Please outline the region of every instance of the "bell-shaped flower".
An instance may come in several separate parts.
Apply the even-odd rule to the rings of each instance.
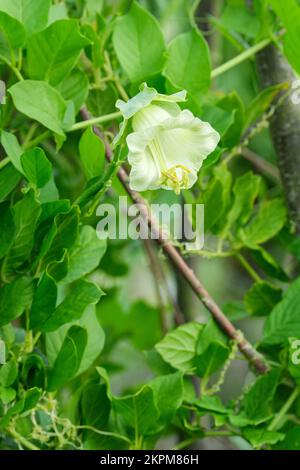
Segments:
[[[129,151],[128,160],[131,166],[130,179],[130,187],[136,191],[152,190],[160,188],[172,190],[179,194],[181,189],[189,189],[197,180],[197,174],[205,158],[214,151],[219,141],[220,137],[210,124],[201,120],[193,115],[189,110],[181,110],[177,102],[184,101],[187,93],[183,91],[169,96],[160,94],[154,88],[148,88],[145,83],[141,88],[141,92],[126,103],[119,100],[116,105],[121,111],[125,120],[132,119],[132,126],[133,132],[127,136],[127,143]]]

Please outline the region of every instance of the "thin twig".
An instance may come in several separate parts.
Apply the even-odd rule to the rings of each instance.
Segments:
[[[140,194],[130,188],[128,181],[128,174],[122,166],[118,171],[118,177],[124,188],[134,203],[139,204],[140,214],[146,221],[153,237],[173,264],[190,286],[197,296],[212,315],[216,322],[228,337],[236,341],[239,349],[254,367],[258,373],[263,374],[267,372],[269,368],[264,359],[234,326],[225,315],[217,304],[207,291],[195,274],[193,270],[189,267],[181,255],[168,239],[151,213],[146,203]],[[106,158],[110,161],[113,155],[109,145],[106,141]],[[85,107],[81,112],[82,117],[87,120],[91,117]],[[96,127],[94,130],[95,134],[101,138],[101,133]]]
[[[279,171],[276,166],[269,162],[264,159],[254,152],[247,148],[242,148],[241,151],[241,155],[246,159],[252,163],[257,169],[259,171],[265,175],[278,182],[280,181],[280,175]]]
[[[158,260],[152,244],[152,241],[148,239],[143,240],[144,245],[149,261],[151,270],[153,277],[158,303],[159,312],[160,316],[161,330],[164,335],[168,330],[166,322],[166,308],[164,298],[161,291],[161,286],[165,284],[165,278],[163,270]]]
[[[172,293],[170,291],[165,273],[157,254],[153,246],[153,242],[151,240],[145,239],[144,244],[149,260],[154,279],[158,300],[160,308],[161,320],[161,324],[162,330],[165,334],[168,329],[166,324],[165,315],[165,302],[161,290],[163,286],[167,290],[168,298],[172,306],[173,312],[173,317],[176,325],[180,325],[184,323],[184,317],[181,311],[179,306],[173,297]]]

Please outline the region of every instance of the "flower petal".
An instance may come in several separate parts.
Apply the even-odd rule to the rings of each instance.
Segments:
[[[176,103],[168,102],[161,103],[151,104],[147,106],[135,114],[132,121],[132,124],[134,131],[141,131],[160,124],[167,120],[171,117],[175,117],[179,115],[181,111],[179,107]]]
[[[177,165],[183,165],[191,171],[190,178],[190,187],[194,184],[196,175],[202,165],[204,160],[216,147],[220,139],[219,134],[212,128],[210,124],[194,117],[190,111],[184,110],[177,117],[169,119],[160,125],[159,139],[164,153],[166,156],[169,166],[173,167]]]
[[[143,83],[140,88],[140,92],[135,96],[126,102],[122,100],[117,100],[116,107],[120,110],[123,115],[124,119],[129,119],[135,115],[135,114],[149,105],[154,101],[156,101],[156,104],[161,103],[167,102],[172,103],[181,102],[186,100],[186,91],[184,90],[173,94],[168,96],[168,95],[159,94],[156,89],[148,87],[146,83]]]
[[[156,127],[143,132],[134,132],[127,137],[127,143],[129,151],[128,157],[128,161],[131,166],[131,169],[129,177],[130,188],[137,191],[144,191],[150,189],[159,189],[160,172],[156,162],[153,158],[148,144],[152,141],[157,131]]]

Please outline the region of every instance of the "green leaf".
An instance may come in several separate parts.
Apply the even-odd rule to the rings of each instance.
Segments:
[[[0,398],[3,404],[6,405],[10,403],[15,399],[16,395],[16,390],[12,388],[8,387],[9,388],[4,388],[0,387]]]
[[[221,143],[224,148],[230,149],[239,144],[242,136],[243,131],[243,127],[245,119],[245,113],[244,104],[239,96],[236,92],[232,92],[219,100],[218,99],[217,105],[221,110],[225,111],[229,116],[231,113],[231,123],[223,134],[222,137]]]
[[[222,181],[216,178],[212,178],[203,194],[202,199],[204,205],[205,215],[204,221],[205,225],[205,232],[209,231],[216,223],[222,215],[222,209],[224,208],[223,195],[223,188]]]
[[[15,227],[14,226],[14,222],[9,203],[0,204],[0,259],[5,255],[9,248],[11,244],[14,234]]]
[[[211,69],[209,51],[208,45],[198,30],[194,28],[190,31],[178,36],[169,44],[168,48],[167,61],[163,73],[167,78],[175,87],[186,90],[193,95],[207,92],[210,86],[210,77]]]
[[[3,147],[15,168],[21,173],[23,173],[23,169],[21,163],[21,156],[23,152],[22,147],[20,146],[18,141],[15,135],[10,133],[3,130],[1,132],[1,143]]]
[[[59,86],[59,90],[63,98],[67,101],[72,101],[74,105],[76,115],[80,109],[87,99],[89,90],[89,82],[86,74],[79,69],[75,69],[66,77],[62,81]]]
[[[81,228],[78,239],[72,248],[69,253],[69,267],[67,276],[63,279],[63,283],[69,283],[83,277],[97,268],[107,248],[107,241],[98,238],[95,230],[93,227],[86,225]]]
[[[222,367],[228,358],[230,353],[230,349],[226,345],[219,341],[213,341],[202,354],[195,357],[193,363],[196,368],[196,374],[201,377],[209,377],[215,372]]]
[[[41,327],[47,320],[51,315],[55,309],[57,298],[57,287],[55,281],[46,273],[44,273],[35,291],[31,308],[30,313],[30,328],[33,329]]]
[[[13,214],[15,229],[14,237],[10,248],[4,260],[2,268],[2,277],[7,280],[15,276],[15,270],[21,267],[22,264],[27,261],[34,246],[34,238],[37,221],[41,211],[40,205],[36,200],[34,191],[30,190],[13,208]]]
[[[273,445],[284,439],[285,434],[274,431],[269,431],[266,429],[246,428],[243,432],[243,436],[249,441],[254,448],[259,448],[266,445]]]
[[[68,272],[69,266],[69,260],[68,251],[66,250],[61,260],[57,261],[54,261],[48,264],[47,268],[47,272],[57,283],[64,279]]]
[[[300,426],[295,426],[290,429],[287,432],[285,436],[284,440],[275,446],[275,450],[283,450],[287,451],[292,450],[300,450]]]
[[[248,246],[264,243],[275,236],[283,227],[286,221],[286,208],[282,199],[276,198],[278,199],[265,200],[260,204],[258,213],[253,218],[245,228],[239,231],[239,235],[242,241]]]
[[[144,350],[152,348],[161,337],[161,324],[159,312],[157,308],[153,308],[143,301],[138,301],[132,306],[129,317],[127,313],[125,320],[128,331],[129,329],[133,344],[139,349]]]
[[[22,380],[27,387],[38,387],[45,388],[45,358],[42,359],[41,355],[31,353],[31,354],[25,356],[22,365],[22,369],[21,376]]]
[[[163,423],[167,423],[171,420],[182,403],[183,397],[183,380],[181,371],[175,373],[161,376],[154,379],[148,384],[152,389],[154,393],[154,397],[156,405],[160,415],[159,421]]]
[[[84,172],[88,180],[101,175],[104,171],[105,151],[105,146],[102,140],[97,137],[93,131],[93,130],[90,126],[83,134],[80,140],[79,145],[79,151],[81,160],[84,170]]]
[[[204,105],[202,111],[201,116],[203,120],[209,122],[216,131],[218,131],[221,136],[221,144],[223,147],[223,140],[230,131],[230,129],[235,125],[235,120],[236,110],[232,109],[228,110],[224,110],[220,105],[219,107],[218,103],[214,104]]]
[[[15,168],[12,164],[7,164],[4,168],[0,170],[0,202],[4,200],[13,190],[18,184],[19,183],[21,179],[21,175]]]
[[[202,166],[203,170],[204,168],[208,168],[211,166],[215,165],[219,160],[224,151],[224,149],[223,149],[218,146],[204,161]]]
[[[41,224],[46,221],[48,221],[52,219],[59,214],[65,214],[70,212],[70,201],[66,199],[62,199],[57,201],[52,201],[46,202],[42,204],[42,210],[41,215],[39,219],[39,223]]]
[[[79,368],[87,342],[87,333],[84,328],[77,326],[72,326],[68,331],[64,341],[53,366],[49,374],[48,381],[48,390],[52,391],[60,388],[73,378],[76,374]]]
[[[199,336],[196,349],[197,355],[201,355],[206,352],[209,346],[213,343],[217,341],[222,343],[226,345],[228,340],[226,336],[220,329],[217,323],[211,318],[210,318],[204,326],[202,331]]]
[[[24,406],[22,412],[23,413],[24,413],[36,407],[37,404],[42,394],[42,390],[36,387],[33,387],[25,392],[23,399],[24,399]]]
[[[170,364],[175,368],[185,372],[193,368],[193,360],[196,354],[196,347],[199,335],[203,329],[203,325],[196,322],[191,322],[180,326],[168,333],[166,335],[155,347],[166,362]]]
[[[135,395],[130,395],[125,397],[113,399],[113,407],[118,417],[128,429],[133,429],[136,437],[138,438],[149,434],[155,427],[159,417],[159,413],[155,403],[153,390],[148,385],[144,385]]]
[[[0,0],[0,11],[4,11],[9,15],[15,18],[24,25],[28,33],[32,34],[43,29],[47,23],[51,0]]]
[[[21,157],[21,162],[24,173],[29,182],[35,185],[39,188],[43,188],[50,179],[52,175],[52,166],[46,156],[44,152],[41,148],[34,148],[25,152]]]
[[[102,352],[104,345],[105,337],[104,332],[99,322],[98,318],[100,315],[96,313],[94,305],[90,307],[88,307],[80,319],[72,323],[72,325],[77,325],[83,327],[87,332],[87,343],[77,374],[78,375],[88,369]],[[71,325],[67,324],[62,326],[57,330],[47,334],[46,339],[47,358],[48,358],[50,365],[53,365],[63,342],[67,331]]]
[[[258,33],[260,25],[259,20],[255,14],[242,2],[232,2],[232,4],[228,2],[225,7],[219,20],[219,21],[223,28],[226,28],[235,38],[239,34],[245,35],[247,37],[254,39]]]
[[[15,381],[18,375],[18,369],[17,364],[14,360],[10,360],[10,361],[0,367],[0,385],[4,387],[8,387],[12,385]]]
[[[165,47],[163,36],[157,21],[149,12],[140,7],[137,2],[133,2],[132,6],[127,14],[118,19],[115,26],[113,37],[113,43],[118,58],[122,66],[132,83],[139,83],[147,78],[159,73],[163,67]]]
[[[282,1],[278,0],[269,0],[269,2],[276,13],[282,22],[285,29],[284,44],[284,52],[287,58],[292,66],[299,75],[300,71],[300,58],[299,54],[300,44],[299,25],[300,23],[300,9],[299,5],[296,0],[287,0],[283,3]]]
[[[80,34],[77,20],[67,20],[59,20],[52,24],[46,29],[31,37],[28,46],[28,70],[30,78],[37,80],[44,80],[55,86],[62,82],[65,77],[67,77],[78,61],[82,48],[89,44],[89,40]]]
[[[107,395],[106,384],[93,384],[91,383],[84,387],[82,394],[81,405],[82,413],[84,424],[95,427],[97,429],[103,430],[103,428],[107,425],[111,409],[111,402]]]
[[[259,119],[269,108],[274,100],[280,92],[288,88],[288,83],[280,83],[282,84],[272,86],[265,89],[259,93],[247,109],[246,112],[246,121],[244,127],[245,131]]]
[[[64,136],[65,120],[68,109],[66,101],[62,97],[57,90],[53,88],[47,83],[42,81],[26,80],[15,84],[8,90],[12,97],[14,104],[18,111],[39,122],[52,131],[61,136]]]
[[[54,221],[50,230],[46,236],[43,242],[39,256],[36,260],[37,263],[41,259],[43,259],[43,267],[45,267],[51,262],[61,260],[64,256],[66,250],[71,248],[78,236],[79,214],[79,210],[77,206],[74,206],[66,212],[59,213],[55,216]],[[55,208],[64,208],[66,204],[60,204]]]
[[[24,28],[21,23],[11,16],[0,10],[0,23],[1,37],[3,34],[10,46],[11,50],[22,47],[24,45],[26,37],[26,33]],[[1,0],[0,2],[0,9],[1,7]]]
[[[113,85],[108,84],[106,90],[90,90],[87,100],[87,105],[89,109],[93,115],[98,116],[115,112],[115,105],[118,98],[118,94],[115,89]]]
[[[253,210],[254,203],[259,194],[260,189],[262,181],[261,177],[252,173],[253,172],[248,172],[243,175],[237,178],[234,184],[233,190],[234,196],[234,201],[231,209],[228,215],[228,222],[230,226],[234,223],[236,223],[239,225],[243,225],[248,222]]]
[[[266,321],[264,328],[263,344],[271,345],[282,344],[286,344],[289,337],[293,337],[300,334],[300,278],[299,278],[291,284],[284,296],[281,302],[277,304]]]
[[[244,299],[245,306],[248,312],[256,316],[267,316],[281,299],[282,297],[282,293],[281,289],[268,283],[264,281],[260,281],[253,284],[247,293]]]
[[[70,292],[58,307],[54,311],[41,328],[42,331],[47,332],[54,331],[62,325],[69,323],[80,318],[87,306],[97,303],[103,294],[103,291],[94,284],[83,280],[79,280],[74,283]]]
[[[216,166],[214,169],[214,175],[209,182],[204,192],[200,196],[197,202],[200,202],[204,204],[205,216],[205,231],[212,230],[213,233],[218,232],[220,223],[225,222],[224,213],[225,213],[230,199],[231,181],[232,177],[230,172],[224,167],[220,167]]]
[[[248,418],[258,423],[264,421],[272,415],[271,404],[276,390],[279,383],[280,375],[280,369],[274,369],[263,376],[259,377],[250,389],[246,394],[242,403],[242,405]]]
[[[267,251],[261,247],[257,245],[257,246],[253,245],[255,246],[251,246],[251,252],[250,250],[251,255],[257,264],[263,269],[266,274],[271,277],[285,282],[289,281],[289,278],[283,269],[271,254]]]
[[[221,400],[218,396],[213,396],[203,395],[201,398],[197,398],[189,402],[202,412],[208,412],[206,411],[222,414],[228,414],[229,410],[224,406]]]
[[[0,290],[0,326],[5,325],[19,317],[25,310],[30,304],[32,299],[33,293],[33,288],[32,279],[28,277],[20,277],[15,280],[9,284],[3,286]]]

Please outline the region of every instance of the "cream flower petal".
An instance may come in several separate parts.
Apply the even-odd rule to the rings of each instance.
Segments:
[[[153,106],[149,120],[142,121],[141,129],[129,135],[127,141],[129,152],[128,160],[132,167],[130,178],[131,187],[137,190],[156,189],[160,187],[178,192],[182,189],[189,189],[196,181],[198,172],[204,160],[216,147],[220,138],[219,134],[207,123],[197,118],[188,110],[180,111],[174,117],[170,116],[162,121],[163,113],[159,112],[156,121],[160,123],[151,127],[151,123],[155,122],[155,110]]]
[[[210,124],[194,117],[190,111],[184,109],[178,117],[170,118],[160,125],[160,130],[159,137],[163,153],[168,155],[167,159],[170,166],[183,165],[189,169],[197,173],[202,165],[204,160],[210,153],[214,151],[220,139],[219,134],[214,130]]]
[[[128,163],[132,166],[129,178],[130,186],[133,190],[140,191],[144,191],[148,189],[159,189],[160,173],[160,169],[152,155],[149,144],[153,141],[157,130],[156,128],[152,128],[143,132],[137,132],[130,134],[127,138],[127,143],[129,151],[128,158]]]
[[[126,103],[119,100],[116,105],[122,111],[125,121],[132,118],[132,126],[133,132],[127,136],[127,143],[129,151],[128,160],[131,166],[130,179],[130,185],[132,189],[141,191],[161,188],[173,190],[177,193],[182,189],[189,189],[196,181],[198,172],[204,160],[216,147],[220,138],[219,134],[207,123],[197,118],[188,110],[182,111],[177,103],[186,99],[186,92],[182,91],[169,96],[160,94],[155,89],[143,84],[140,89],[140,93]]]
[[[166,95],[160,94],[153,88],[148,87],[146,83],[143,83],[140,88],[141,91],[127,102],[121,100],[117,100],[116,107],[120,110],[123,115],[124,119],[129,119],[133,117],[136,113],[143,109],[147,106],[154,102],[159,103],[164,103],[166,102],[171,103],[182,102],[186,100],[186,92],[185,90],[175,93],[171,95]]]
[[[181,111],[179,107],[176,103],[166,102],[158,104],[160,105],[154,103],[149,105],[135,114],[132,121],[133,131],[139,131],[144,130],[151,127],[156,126],[166,121],[171,117],[175,117],[179,115]]]

